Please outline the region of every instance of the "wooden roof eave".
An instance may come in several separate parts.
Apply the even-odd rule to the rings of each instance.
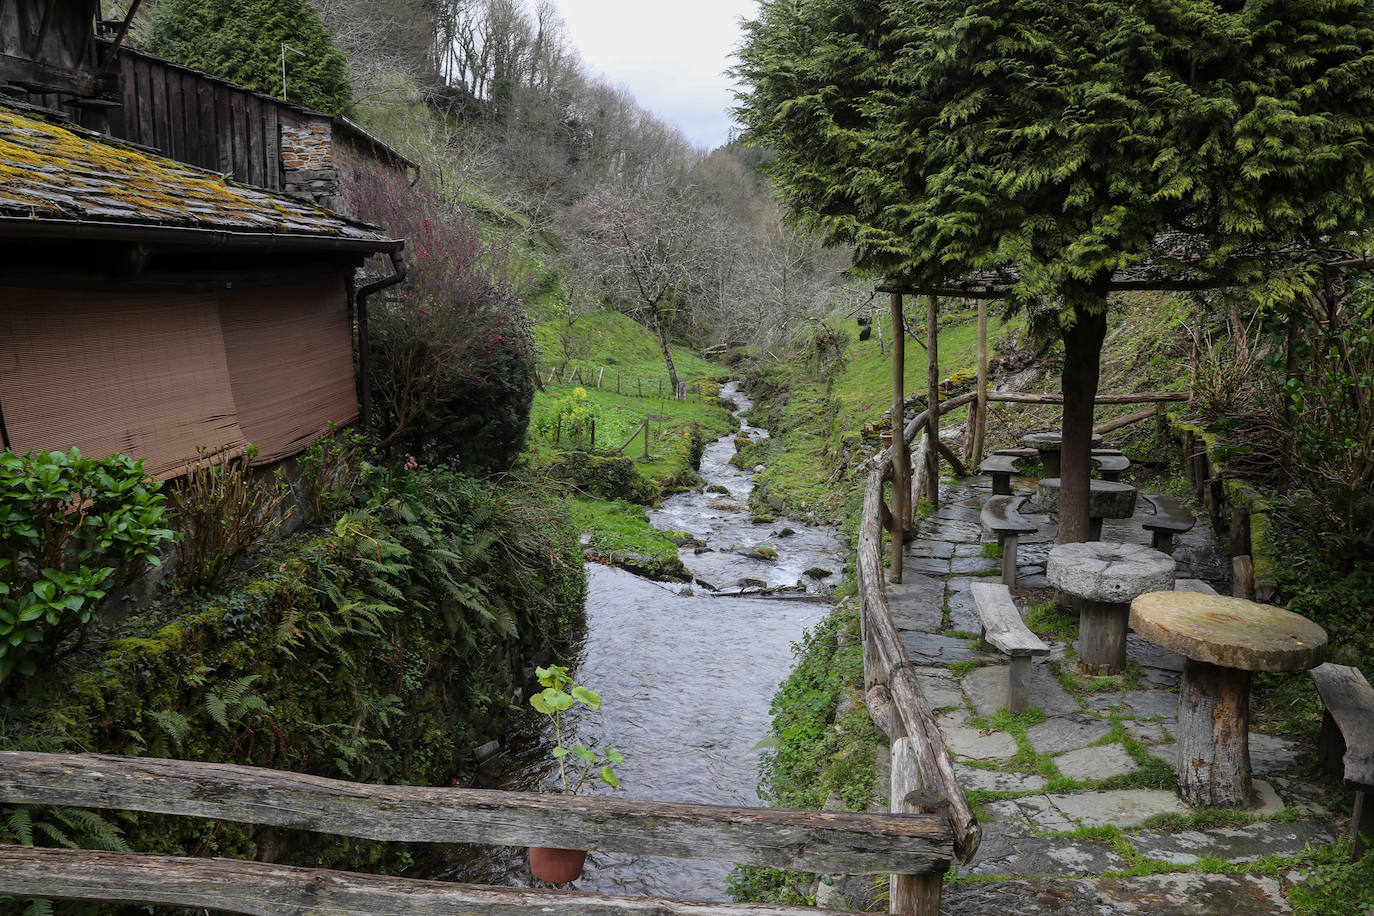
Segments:
[[[309,251],[333,251],[364,255],[385,252],[401,252],[406,241],[378,236],[349,236],[325,234],[253,232],[166,225],[153,225],[89,220],[42,219],[0,216],[0,239],[39,239],[81,241],[141,242],[170,246],[195,248]]]

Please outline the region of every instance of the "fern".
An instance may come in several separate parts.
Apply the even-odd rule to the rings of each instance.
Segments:
[[[235,724],[240,724],[249,713],[256,712],[270,715],[272,708],[261,695],[249,689],[261,675],[251,674],[236,679],[228,684],[218,693],[212,691],[207,693],[203,704],[206,712],[219,727],[227,731]]]
[[[181,752],[184,741],[191,729],[191,724],[185,716],[175,711],[147,710],[147,714],[157,725],[167,737],[176,751]]]
[[[34,846],[34,839],[33,826],[29,807],[19,806],[8,809],[6,817],[6,822],[10,831],[14,836],[19,845],[28,846]]]

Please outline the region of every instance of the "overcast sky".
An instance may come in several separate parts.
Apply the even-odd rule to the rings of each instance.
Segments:
[[[572,43],[580,52],[589,73],[630,91],[642,106],[681,130],[694,144],[710,149],[726,143],[732,122],[728,109],[733,105],[732,82],[723,72],[734,63],[732,54],[740,40],[740,19],[755,15],[756,0],[558,0]]]

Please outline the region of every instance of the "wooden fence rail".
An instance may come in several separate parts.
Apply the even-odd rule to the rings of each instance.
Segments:
[[[0,846],[0,894],[105,902],[164,905],[263,916],[328,912],[332,916],[546,916],[550,913],[571,916],[817,916],[838,911],[801,907],[772,907],[603,895],[569,891],[536,890],[374,876],[225,859],[204,859],[80,850]]]
[[[254,767],[152,758],[0,752],[0,804],[62,805],[189,816],[298,829],[382,841],[533,845],[727,861],[800,871],[849,874],[941,874],[951,867],[955,848],[947,818],[937,814],[877,814],[748,808],[467,789],[369,785]],[[190,906],[250,914],[291,912],[287,903],[345,913],[488,914],[580,913],[789,914],[801,912],[784,908],[685,904],[648,898],[610,898],[420,882],[244,862],[0,846],[0,894]]]
[[[866,480],[858,543],[858,577],[866,688],[874,720],[894,742],[892,783],[894,811],[918,811],[941,816],[951,828],[955,858],[968,863],[981,843],[981,828],[957,779],[932,712],[922,692],[891,615],[887,598],[882,559],[883,519],[896,517],[883,506],[883,483],[892,476],[893,448],[882,451],[871,463]],[[941,894],[941,875],[908,873],[894,874],[890,894],[891,913],[938,916]],[[928,409],[904,426],[903,435],[908,442],[927,425]],[[969,393],[939,404],[937,412],[944,413],[969,403],[975,396]],[[894,529],[893,552],[904,550],[901,532]]]

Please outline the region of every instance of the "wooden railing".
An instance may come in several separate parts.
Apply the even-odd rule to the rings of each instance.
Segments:
[[[254,767],[151,758],[0,752],[0,804],[66,805],[209,818],[385,841],[534,845],[717,860],[821,873],[940,875],[952,865],[954,843],[946,817],[933,813],[888,815],[728,807],[466,789],[367,785]],[[400,879],[241,861],[0,845],[0,894],[64,899],[171,905],[250,914],[274,914],[300,907],[340,913],[435,914],[615,913],[732,916],[754,913],[793,916],[817,913],[815,909],[699,903]]]
[[[892,618],[887,598],[882,553],[884,519],[892,516],[883,499],[884,482],[893,476],[892,448],[873,459],[866,480],[858,544],[858,580],[863,638],[865,682],[869,708],[876,722],[893,740],[891,800],[893,811],[934,813],[945,819],[951,831],[955,857],[965,864],[974,856],[981,841],[981,828],[953,771],[943,740]],[[894,875],[890,892],[890,912],[938,916],[942,885],[942,875]],[[904,440],[909,441],[926,426],[928,411],[923,411],[903,428]],[[971,402],[975,395],[969,394],[939,404],[941,414]],[[904,550],[900,534],[890,546],[895,553]],[[892,530],[899,530],[906,524],[899,521]]]

